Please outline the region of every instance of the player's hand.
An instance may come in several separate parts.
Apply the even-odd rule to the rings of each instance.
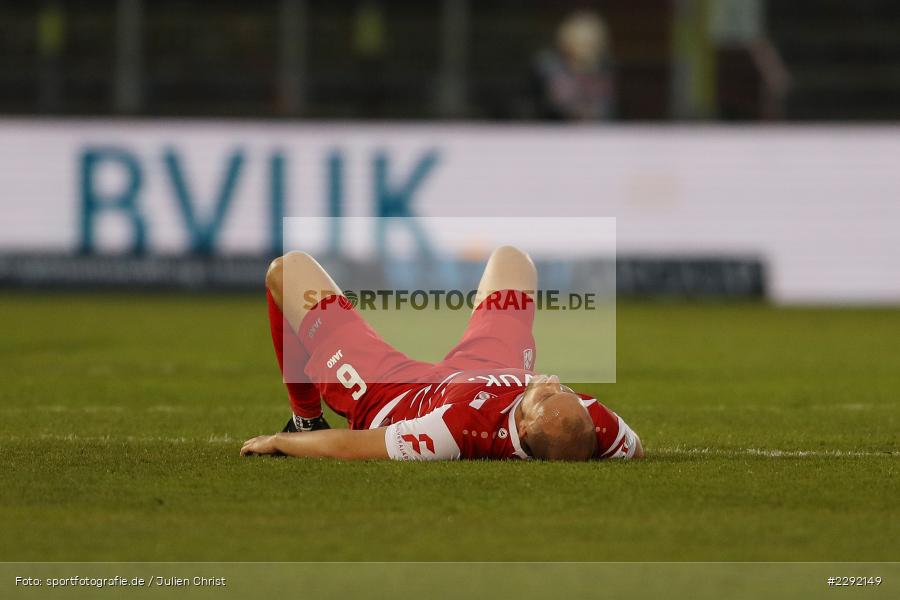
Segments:
[[[522,410],[530,414],[537,409],[539,405],[552,396],[564,391],[559,379],[556,375],[551,375],[539,374],[532,378],[525,390],[522,402]]]
[[[559,378],[555,375],[549,375],[542,374],[534,376],[525,391],[525,397],[532,402],[538,402],[548,397],[563,391]]]
[[[243,445],[240,452],[241,456],[264,455],[273,455],[280,454],[275,445],[275,435],[262,435],[247,440]]]

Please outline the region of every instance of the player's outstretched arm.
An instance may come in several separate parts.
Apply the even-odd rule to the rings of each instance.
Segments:
[[[359,430],[337,429],[295,433],[280,433],[273,435],[258,436],[246,441],[240,451],[242,456],[255,455],[284,455],[300,457],[321,457],[351,460],[382,459],[389,459],[385,441],[385,432],[383,428],[368,430]]]

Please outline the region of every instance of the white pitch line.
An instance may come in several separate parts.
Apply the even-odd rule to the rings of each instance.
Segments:
[[[285,407],[277,408],[273,405],[260,408],[254,407],[239,408],[216,406],[218,407],[190,406],[158,405],[131,407],[126,407],[114,405],[98,406],[31,405],[33,406],[9,407],[0,407],[0,414],[7,415],[32,414],[38,412],[65,413],[83,413],[87,414],[106,413],[136,413],[140,412],[157,413],[223,413],[227,414],[245,410],[272,412],[279,411],[283,413],[290,408]]]
[[[130,413],[139,412],[162,413],[230,413],[250,409],[251,407],[239,407],[222,406],[172,405],[162,404],[128,407],[116,405],[70,406],[41,404],[10,407],[0,407],[0,414],[28,414],[38,412],[69,413],[85,413],[90,414],[106,412],[120,413],[126,411]],[[742,404],[738,407],[720,404],[716,405],[696,405],[685,407],[698,412],[747,411],[760,411],[781,413],[812,410],[817,411],[831,411],[838,410],[852,412],[859,412],[875,410],[896,410],[896,405],[885,403],[879,404],[845,403],[843,404],[814,404],[792,407],[778,405]],[[643,404],[639,407],[643,410],[653,410],[658,409],[669,410],[671,406],[661,406],[650,404]],[[272,411],[281,409],[272,404],[271,406],[252,407],[254,410]]]
[[[0,408],[0,414],[29,414],[35,412],[51,412],[55,413],[72,412],[91,414],[103,412],[113,412],[120,413],[125,411],[125,408],[120,406],[89,406],[69,407],[61,405],[36,405],[34,406],[10,407]]]
[[[194,443],[225,444],[231,444],[238,443],[238,440],[227,435],[211,435],[206,438],[151,436],[84,436],[71,433],[67,434],[40,434],[33,436],[0,435],[0,442],[14,442],[27,441],[36,439],[52,441],[67,442],[108,443],[122,443],[122,442],[175,444]]]
[[[128,407],[111,405],[101,406],[63,406],[59,404],[39,404],[31,406],[5,406],[0,409],[0,414],[16,415],[23,414],[32,414],[38,412],[67,413],[85,413],[90,414],[106,412],[121,413],[128,411],[128,413],[142,412],[159,413],[206,413],[210,412],[225,413],[236,412],[237,408],[218,406],[205,407],[201,406],[176,406],[168,404],[156,404],[148,406],[140,406]],[[245,407],[249,409],[253,407]]]
[[[857,451],[836,449],[832,450],[789,450],[754,448],[719,449],[715,448],[689,448],[676,447],[672,448],[648,448],[646,452],[648,456],[658,455],[665,456],[718,456],[731,457],[748,456],[772,458],[789,458],[822,457],[836,458],[847,457],[895,457],[900,456],[900,452],[892,451]]]
[[[691,447],[663,447],[646,449],[648,458],[656,456],[683,457],[709,456],[716,457],[804,458],[808,457],[831,458],[879,457],[900,457],[900,451],[884,451],[820,450],[790,450],[755,448],[738,448],[728,449]],[[108,443],[148,443],[171,444],[201,443],[212,444],[236,444],[242,441],[227,435],[211,435],[205,438],[152,436],[84,436],[70,434],[41,434],[34,436],[0,435],[0,442],[14,442],[38,439],[63,442]]]

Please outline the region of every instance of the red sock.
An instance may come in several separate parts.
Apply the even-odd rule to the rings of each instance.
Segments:
[[[296,335],[269,291],[267,290],[268,313],[271,333],[276,355],[289,396],[293,413],[298,416],[306,418],[315,418],[322,414],[319,390],[309,381],[304,369],[309,357]]]

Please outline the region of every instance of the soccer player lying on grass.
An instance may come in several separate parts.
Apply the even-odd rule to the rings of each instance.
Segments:
[[[254,437],[243,444],[241,455],[280,455],[352,459],[444,460],[461,459],[536,459],[585,461],[590,459],[643,457],[640,439],[620,417],[589,396],[574,393],[554,376],[534,375],[535,350],[532,328],[535,306],[526,290],[537,290],[537,274],[530,256],[512,247],[500,247],[490,257],[475,296],[475,307],[462,340],[437,364],[416,361],[390,346],[363,320],[325,270],[309,255],[295,251],[273,261],[266,277],[270,324],[275,348],[294,413],[283,433]],[[349,429],[331,429],[322,414],[320,396],[334,411],[348,419]]]

